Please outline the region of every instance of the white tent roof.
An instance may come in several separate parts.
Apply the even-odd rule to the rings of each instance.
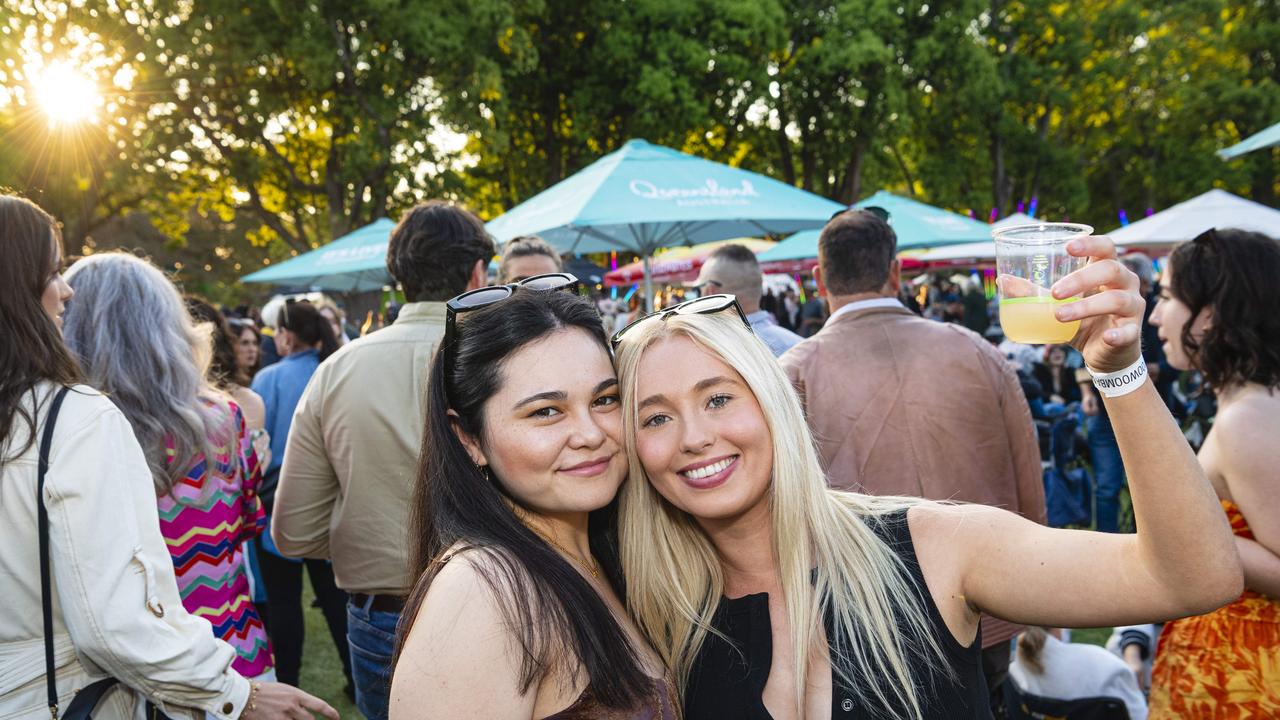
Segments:
[[[997,257],[993,239],[984,241],[932,248],[911,255],[917,259],[926,262],[992,261]],[[1028,224],[1034,224],[1042,221],[1023,213],[1014,213],[990,225],[992,230]]]
[[[944,261],[989,261],[994,260],[996,254],[994,241],[981,241],[913,251],[904,251],[903,257],[910,257],[923,262],[930,263]]]
[[[1021,212],[1017,212],[999,220],[991,224],[992,230],[1020,225],[1029,224],[1034,224],[1042,221]]]
[[[1108,233],[1118,246],[1166,246],[1190,240],[1211,228],[1231,228],[1260,232],[1272,237],[1280,237],[1280,211],[1240,197],[1220,189],[1215,189]]]

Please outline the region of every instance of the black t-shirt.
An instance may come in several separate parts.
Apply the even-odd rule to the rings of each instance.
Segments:
[[[749,720],[773,720],[763,704],[763,691],[769,675],[772,656],[771,625],[766,592],[729,600],[723,597],[711,624],[732,641],[732,645],[714,634],[708,634],[695,660],[684,702],[685,720],[731,718]],[[991,718],[989,694],[981,663],[981,635],[968,647],[961,646],[949,631],[924,582],[903,510],[884,516],[881,523],[872,525],[878,535],[901,557],[912,579],[918,602],[925,608],[931,631],[944,653],[951,676],[933,670],[925,657],[908,658],[909,669],[920,685],[918,692],[924,708],[923,717],[930,720]],[[868,691],[865,697],[854,688],[846,687],[833,672],[832,683],[832,720],[891,718],[886,708],[877,705],[874,694]],[[828,638],[834,637],[831,615],[824,618]]]

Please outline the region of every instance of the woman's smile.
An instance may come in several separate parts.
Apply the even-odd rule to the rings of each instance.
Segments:
[[[616,452],[611,454],[586,461],[560,470],[563,473],[580,477],[595,477],[606,471],[609,467],[617,453]]]
[[[696,489],[711,489],[724,484],[738,467],[738,460],[740,456],[736,454],[691,464],[677,471],[687,484]]]

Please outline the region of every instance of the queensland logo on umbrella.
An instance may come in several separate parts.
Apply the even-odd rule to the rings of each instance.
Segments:
[[[317,259],[316,264],[320,266],[341,263],[345,263],[377,256],[384,256],[386,252],[386,244],[374,244],[365,246],[342,248],[333,248],[323,251]]]
[[[674,200],[677,206],[685,207],[715,205],[721,206],[750,204],[748,198],[760,197],[749,180],[743,179],[739,187],[723,187],[713,179],[708,178],[703,186],[687,187],[660,187],[651,181],[638,179],[632,180],[629,187],[632,193],[642,198],[653,200]]]

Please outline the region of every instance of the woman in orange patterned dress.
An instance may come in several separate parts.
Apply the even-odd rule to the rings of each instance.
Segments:
[[[1257,233],[1211,230],[1174,250],[1170,257],[1160,301],[1149,319],[1159,330],[1169,363],[1178,369],[1198,369],[1218,395],[1219,409],[1214,425],[1198,456],[1231,522],[1245,573],[1245,591],[1236,601],[1209,614],[1177,620],[1166,625],[1159,641],[1152,683],[1150,718],[1204,719],[1280,718],[1280,391],[1280,242]]]

